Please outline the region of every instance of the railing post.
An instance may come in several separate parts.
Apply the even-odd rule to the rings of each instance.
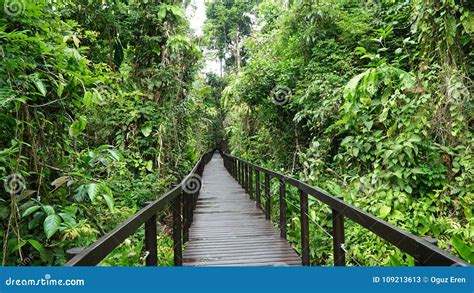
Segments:
[[[241,186],[242,186],[242,181],[243,183],[242,179],[243,167],[242,161],[239,160],[239,177],[238,181]]]
[[[188,198],[187,202],[188,208],[188,224],[187,229],[189,230],[190,226],[191,227],[193,216],[193,204],[194,194],[186,194],[187,199]]]
[[[250,193],[249,189],[250,191],[250,186],[249,182],[250,178],[250,166],[247,162],[246,167],[246,193],[248,194]]]
[[[183,193],[181,199],[182,197],[182,205],[183,225],[183,242],[186,243],[189,239],[188,231],[189,221],[189,210],[188,205],[189,199],[189,195],[185,193]]]
[[[236,158],[236,174],[235,178],[238,183],[240,183],[240,163]]]
[[[264,185],[265,193],[265,218],[268,220],[272,219],[271,218],[270,214],[271,214],[270,192],[270,175],[266,173],[265,174],[265,181]]]
[[[243,161],[242,164],[242,173],[241,177],[242,175],[241,185],[244,190],[245,188],[245,176],[246,170],[245,172],[246,166],[246,165]]]
[[[301,232],[302,266],[310,266],[309,249],[309,233],[308,210],[308,194],[303,191],[299,189],[300,199],[300,220]]]
[[[173,201],[172,205],[173,227],[173,236],[174,258],[174,266],[182,266],[182,234],[181,211],[181,199],[182,195],[178,195]]]
[[[231,163],[232,169],[231,173],[232,177],[236,178],[235,177],[235,159],[233,158],[230,159]]]
[[[248,192],[248,167],[247,163],[244,163],[244,173],[243,184],[243,188],[247,194]]]
[[[285,239],[286,239],[286,221],[287,223],[286,214],[287,205],[286,200],[286,188],[284,179],[280,179],[280,191],[279,195],[280,203],[280,236]]]
[[[261,199],[260,182],[260,174],[259,170],[256,170],[256,175],[255,179],[256,181],[255,192],[256,204],[257,208],[261,208],[261,204],[260,203]]]
[[[333,227],[332,231],[333,241],[333,252],[334,266],[345,266],[345,252],[343,246],[345,241],[344,228],[344,215],[335,209],[332,209],[332,221]],[[336,197],[342,200],[342,197]]]
[[[251,165],[249,168],[249,196],[251,200],[253,197],[253,169]]]
[[[237,182],[238,180],[238,172],[239,170],[238,165],[238,161],[236,158],[235,163],[235,173],[234,178]]]
[[[239,185],[242,186],[242,162],[239,160],[237,161],[239,165],[239,170],[237,172],[237,182],[239,182]]]
[[[157,253],[157,218],[156,214],[152,216],[145,222],[145,249],[148,253],[147,257],[146,258],[146,266],[157,266],[158,264]]]

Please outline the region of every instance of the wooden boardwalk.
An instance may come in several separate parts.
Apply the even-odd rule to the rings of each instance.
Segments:
[[[183,260],[183,266],[301,266],[301,260],[285,239],[281,238],[278,231],[270,221],[266,220],[262,212],[234,179],[230,175],[224,167],[222,159],[219,154],[215,154],[204,170],[201,190],[194,214],[194,219],[189,231],[189,241],[186,245]]]

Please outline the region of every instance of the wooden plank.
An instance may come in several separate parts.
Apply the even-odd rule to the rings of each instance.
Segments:
[[[193,223],[189,230],[189,241],[186,246],[183,258],[183,266],[290,266],[301,265],[301,260],[286,240],[280,237],[280,231],[269,221],[265,220],[265,216],[245,192],[226,170],[219,155],[215,155],[206,167],[203,174],[202,187],[196,206]],[[241,175],[240,179],[245,183],[251,181]]]

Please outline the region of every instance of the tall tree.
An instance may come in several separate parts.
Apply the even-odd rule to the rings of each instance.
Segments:
[[[239,72],[242,62],[242,42],[243,38],[250,35],[252,30],[252,10],[260,0],[213,0],[207,4],[208,6],[206,11],[207,19],[205,26],[205,33],[209,41],[209,48],[217,51],[217,55],[221,63],[221,74],[225,66],[234,67]]]

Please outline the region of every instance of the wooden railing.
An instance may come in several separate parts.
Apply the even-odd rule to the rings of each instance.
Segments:
[[[286,184],[298,188],[300,203],[301,240],[301,251],[302,263],[305,267],[310,265],[309,221],[308,216],[308,195],[312,196],[332,209],[332,219],[333,257],[335,266],[345,266],[344,233],[344,219],[347,218],[374,233],[413,257],[417,266],[469,266],[465,261],[435,246],[433,241],[413,235],[347,203],[340,197],[336,197],[300,181],[254,164],[222,152],[225,167],[228,171],[239,183],[251,197],[255,199],[257,206],[263,209],[266,219],[270,220],[271,214],[271,205],[270,182],[272,178],[279,180],[279,225],[281,237],[286,238],[287,234],[286,228],[287,224],[286,211]],[[265,206],[261,206],[261,174],[262,173],[264,180],[263,194],[265,199]]]
[[[214,151],[212,151],[200,157],[201,158],[186,178],[178,185],[158,199],[152,202],[90,246],[81,251],[65,264],[67,266],[94,266],[98,264],[111,252],[140,227],[145,224],[145,240],[146,259],[145,261],[147,266],[158,266],[157,247],[157,214],[167,209],[171,209],[173,218],[174,266],[182,266],[182,244],[188,240],[188,232],[192,222],[194,209],[199,193],[201,182],[200,182],[204,167],[211,159]]]

